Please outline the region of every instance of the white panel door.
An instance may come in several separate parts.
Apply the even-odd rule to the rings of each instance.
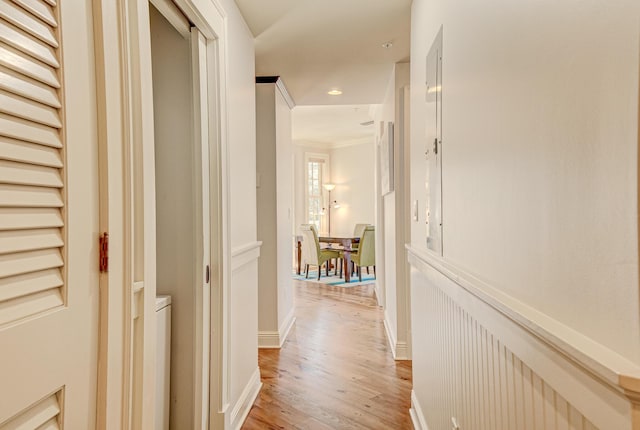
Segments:
[[[42,428],[95,429],[97,347],[98,335],[98,182],[96,110],[91,0],[0,0],[0,429],[31,429]]]

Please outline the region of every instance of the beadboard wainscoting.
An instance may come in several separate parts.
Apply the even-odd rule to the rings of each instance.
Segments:
[[[414,388],[413,386],[411,416],[416,429],[442,430],[501,429],[639,429],[638,410],[640,368],[623,357],[520,302],[516,301],[438,257],[408,247],[411,277]]]

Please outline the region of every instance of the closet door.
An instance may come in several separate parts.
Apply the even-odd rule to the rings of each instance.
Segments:
[[[66,1],[54,0],[1,0],[0,5],[0,382],[0,429],[69,428],[95,428],[96,380],[98,325],[98,198],[96,112],[91,2],[87,0]]]

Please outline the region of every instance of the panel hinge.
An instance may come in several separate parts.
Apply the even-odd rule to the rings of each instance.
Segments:
[[[109,245],[109,235],[105,232],[100,236],[99,241],[100,246],[99,263],[99,271],[102,273],[108,272]]]

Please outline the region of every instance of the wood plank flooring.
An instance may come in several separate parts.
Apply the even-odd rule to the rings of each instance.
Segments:
[[[326,286],[310,282],[294,281],[296,323],[282,349],[262,349],[259,353],[259,365],[261,369],[263,387],[242,428],[246,430],[281,429],[327,430],[370,429],[400,430],[413,428],[410,419],[411,361],[394,361],[385,336],[382,309],[377,306],[372,285],[346,288]]]

